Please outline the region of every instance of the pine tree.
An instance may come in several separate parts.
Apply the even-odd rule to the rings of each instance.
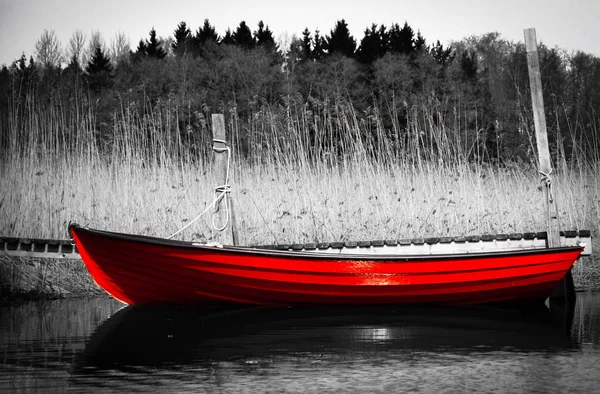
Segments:
[[[436,43],[430,50],[432,56],[437,62],[439,64],[443,67],[450,63],[453,59],[452,53],[453,51],[451,46],[445,49],[438,39]]]
[[[135,52],[131,51],[130,53],[130,57],[131,57],[133,61],[139,61],[146,58],[148,56],[146,43],[143,39],[139,41],[139,42]]]
[[[342,20],[337,22],[335,28],[331,31],[330,36],[326,39],[328,54],[333,54],[337,52],[342,54],[348,57],[353,57],[355,53],[356,47],[356,41],[350,34],[347,24],[343,18]]]
[[[257,46],[261,46],[269,52],[275,51],[276,48],[276,44],[271,31],[267,25],[265,29],[265,26],[261,19],[258,24],[258,30],[254,32],[254,40]]]
[[[222,44],[227,45],[233,45],[235,44],[235,40],[232,33],[230,29],[227,29],[225,35],[221,41]]]
[[[366,29],[365,34],[357,51],[357,58],[361,63],[369,64],[383,56],[387,52],[388,36],[385,25],[381,25],[378,29],[376,24],[373,24],[370,29]]]
[[[22,53],[21,57],[17,60],[14,61],[12,67],[14,69],[18,72],[17,73],[21,72],[25,70],[27,66],[27,57],[26,59],[25,53]]]
[[[86,71],[90,74],[94,74],[102,72],[111,72],[112,68],[110,60],[104,53],[101,47],[97,46],[95,51],[86,68]]]
[[[68,64],[64,71],[72,73],[76,75],[81,75],[83,71],[83,70],[76,55],[72,55]]]
[[[235,45],[239,46],[245,49],[252,49],[255,45],[255,41],[252,35],[250,28],[246,25],[245,21],[242,21],[235,31],[232,36]]]
[[[65,86],[71,87],[70,94],[75,95],[81,94],[80,86],[87,76],[85,75],[81,64],[76,54],[72,54],[69,62],[67,66],[61,74],[61,78]]]
[[[102,46],[97,46],[86,68],[86,72],[88,73],[88,82],[91,90],[96,93],[100,93],[102,89],[110,86],[112,82],[112,68],[110,59],[105,55],[101,47]]]
[[[175,55],[179,57],[183,56],[184,54],[188,52],[191,46],[191,32],[186,23],[186,22],[181,21],[178,26],[174,33],[175,42],[172,44],[172,48]]]
[[[319,60],[325,57],[326,53],[325,51],[327,43],[326,44],[325,38],[321,36],[319,31],[318,28],[315,32],[314,43],[314,45],[312,53],[312,59],[315,60]]]
[[[36,65],[33,59],[33,56],[30,56],[28,65],[27,62],[27,58],[23,52],[22,55],[18,60],[15,60],[11,66],[11,71],[15,73],[20,79],[22,83],[29,85],[33,84],[37,74],[36,69]]]
[[[406,21],[404,25],[401,29],[398,24],[394,24],[390,30],[389,35],[389,48],[390,52],[402,54],[411,54],[415,50],[414,45],[414,32]]]
[[[303,39],[302,37],[301,46],[301,57],[300,61],[304,62],[309,60],[312,59],[312,55],[311,44],[312,40],[311,38],[311,34],[307,27],[302,33]]]
[[[427,47],[425,38],[421,35],[420,31],[418,31],[416,37],[413,41],[413,45],[414,49],[417,53],[420,52],[424,51],[428,49]]]
[[[147,49],[146,50],[148,57],[158,59],[162,59],[166,56],[166,52],[164,50],[161,46],[161,42],[156,36],[156,32],[153,27],[150,31],[150,40],[146,41],[146,45]]]
[[[214,41],[216,44],[219,40],[219,36],[216,32],[215,27],[211,25],[208,19],[205,19],[202,27],[198,28],[195,37],[197,44],[203,44],[209,41]]]
[[[195,55],[198,55],[204,58],[214,58],[215,53],[218,49],[218,45],[220,38],[216,31],[215,27],[211,25],[208,19],[205,19],[203,24],[204,25],[198,28],[193,39],[193,50]],[[223,44],[232,44],[231,32],[228,30],[229,35]]]
[[[462,78],[467,81],[476,79],[479,66],[478,65],[477,53],[472,50],[465,50],[462,54],[460,61],[460,67],[462,71]]]

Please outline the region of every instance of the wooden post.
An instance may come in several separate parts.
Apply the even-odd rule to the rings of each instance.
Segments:
[[[216,195],[220,195],[225,191],[224,195],[215,206],[215,210],[213,214],[213,224],[220,233],[220,242],[225,245],[237,245],[237,239],[234,235],[233,212],[233,205],[231,204],[229,171],[231,153],[227,145],[224,117],[222,114],[212,114],[213,148],[215,154],[215,166],[219,183],[216,187]]]
[[[540,68],[538,55],[535,29],[525,29],[524,31],[533,109],[537,145],[539,160],[539,170],[542,177],[542,183],[544,192],[545,206],[547,221],[547,247],[556,247],[561,246],[558,216],[558,211],[554,194],[552,190],[551,174],[552,168],[549,151],[544,108]],[[574,302],[576,297],[571,269],[565,276],[556,287],[549,301],[570,302]]]
[[[545,206],[547,221],[547,243],[548,247],[556,247],[560,246],[560,236],[558,220],[558,210],[556,204],[555,196],[552,190],[551,176],[552,168],[548,144],[541,78],[540,68],[537,47],[535,29],[524,29],[530,83],[532,100],[534,120],[539,161],[539,170],[542,177],[542,184],[544,192]]]

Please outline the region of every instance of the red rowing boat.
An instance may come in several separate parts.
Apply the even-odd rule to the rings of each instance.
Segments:
[[[545,301],[582,253],[584,246],[565,246],[553,248],[534,248],[485,252],[422,255],[326,253],[318,250],[312,251],[277,250],[251,247],[219,246],[102,231],[72,225],[69,229],[84,262],[96,283],[115,298],[127,304],[227,304],[232,303],[272,305],[341,304],[469,304],[516,300],[521,301]]]

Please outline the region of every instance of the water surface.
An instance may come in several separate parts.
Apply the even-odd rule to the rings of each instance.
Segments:
[[[0,392],[244,392],[407,392],[594,392],[600,387],[600,293],[579,293],[575,308],[553,306],[522,310],[488,307],[409,308],[405,307],[273,308],[254,307],[231,309],[184,307],[125,307],[113,299],[70,300],[34,302],[0,308]]]

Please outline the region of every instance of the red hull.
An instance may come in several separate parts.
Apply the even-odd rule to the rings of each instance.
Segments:
[[[464,254],[413,256],[375,255],[335,255],[316,252],[275,251],[240,247],[218,248],[177,241],[107,232],[72,226],[70,230],[82,258],[94,280],[112,296],[128,304],[167,303],[185,303],[208,304],[239,303],[271,305],[330,304],[482,303],[511,300],[545,300],[581,254],[583,247],[573,247]]]

